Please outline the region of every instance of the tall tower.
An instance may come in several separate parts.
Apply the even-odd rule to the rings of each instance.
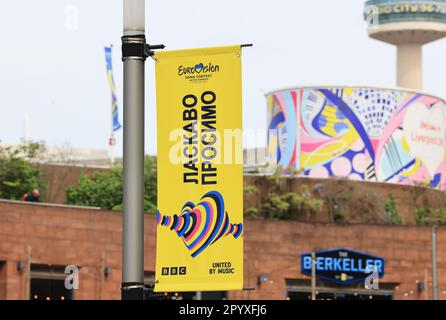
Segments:
[[[370,37],[378,40],[393,44],[397,46],[397,86],[422,91],[422,46],[428,43],[442,38],[446,36],[446,0],[371,0],[366,2],[365,7],[365,18],[368,23],[368,33]]]

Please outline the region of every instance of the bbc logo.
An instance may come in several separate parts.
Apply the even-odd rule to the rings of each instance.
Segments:
[[[186,275],[187,268],[184,266],[181,267],[163,267],[162,270],[162,274],[163,276],[167,276],[172,275],[170,276],[181,275]]]

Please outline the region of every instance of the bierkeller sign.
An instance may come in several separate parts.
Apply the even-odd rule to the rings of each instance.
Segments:
[[[364,281],[368,277],[373,273],[374,273],[380,278],[384,276],[384,259],[376,256],[347,249],[336,249],[332,250],[314,252],[316,257],[315,265],[316,277],[332,281],[337,283],[346,284]],[[311,253],[306,253],[301,255],[301,272],[307,275],[311,275],[312,267],[312,260]]]

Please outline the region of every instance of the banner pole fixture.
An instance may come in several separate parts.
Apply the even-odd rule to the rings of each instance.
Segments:
[[[123,0],[123,26],[122,49],[122,59],[124,66],[123,96],[124,108],[123,155],[124,179],[123,202],[124,210],[123,214],[122,275],[121,296],[123,300],[142,300],[144,296],[144,133],[145,63],[147,57],[153,55],[152,49],[163,49],[165,45],[147,46],[145,35],[145,0]]]
[[[123,201],[124,213],[123,211],[122,275],[121,298],[125,300],[143,300],[144,294],[144,97],[145,93],[144,88],[144,67],[146,58],[145,51],[145,0],[123,0],[124,26],[122,41],[122,59],[124,66],[123,97],[124,105],[123,154],[124,180]]]

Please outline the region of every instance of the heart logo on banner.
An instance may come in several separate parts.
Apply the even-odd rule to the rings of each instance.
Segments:
[[[443,108],[442,104],[437,104],[431,107],[427,106],[422,103],[415,103],[406,112],[403,122],[404,134],[412,155],[421,160],[426,167],[431,177],[433,177],[444,158],[445,150],[445,132]]]
[[[211,191],[204,195],[196,206],[193,202],[188,202],[183,206],[181,215],[166,216],[157,211],[157,224],[170,229],[172,231],[176,232],[179,238],[182,238],[184,244],[194,258],[204,251],[210,246],[222,238],[231,235],[236,239],[243,235],[243,226],[241,223],[237,224],[231,224],[227,213],[222,195],[217,191]]]
[[[198,74],[199,73],[203,70],[204,65],[203,67],[203,63],[201,63],[196,65],[195,66],[195,70]]]

